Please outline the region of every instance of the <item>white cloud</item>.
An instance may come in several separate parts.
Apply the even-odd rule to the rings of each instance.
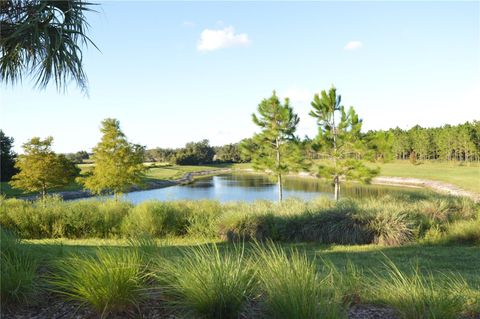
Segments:
[[[235,46],[244,46],[249,45],[250,41],[247,34],[243,33],[239,34],[236,34],[233,27],[229,26],[222,29],[213,30],[211,29],[204,29],[201,34],[200,39],[197,45],[197,49],[200,51],[212,51],[224,48]]]
[[[351,41],[346,44],[344,48],[346,50],[354,50],[359,48],[363,46],[363,43],[360,41],[358,41],[354,40],[356,41]]]
[[[285,91],[280,95],[283,99],[284,98],[288,97],[292,102],[307,102],[311,100],[313,96],[313,94],[306,89],[303,89],[296,86],[291,86]]]

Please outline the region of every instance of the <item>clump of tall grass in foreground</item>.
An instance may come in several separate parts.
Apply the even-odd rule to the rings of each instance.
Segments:
[[[6,304],[15,303],[27,303],[30,297],[35,291],[37,287],[36,282],[37,260],[31,255],[14,235],[0,228],[0,260],[1,264],[0,269],[0,300]]]
[[[416,319],[420,318],[431,319],[452,319],[457,318],[463,312],[467,310],[469,288],[467,284],[460,276],[441,274],[435,278],[432,273],[426,274],[421,274],[418,267],[413,267],[411,275],[401,271],[390,259],[385,265],[388,273],[380,275],[374,274],[370,284],[371,285],[370,292],[374,302],[384,304],[395,309],[400,319]]]
[[[336,290],[331,286],[330,274],[323,279],[319,275],[315,262],[309,259],[304,255],[295,250],[286,252],[278,246],[271,243],[265,246],[256,246],[256,254],[259,260],[257,265],[259,274],[260,288],[263,292],[268,313],[275,318],[295,319],[312,318],[342,318],[346,316],[341,302],[336,297]]]
[[[79,302],[90,306],[104,317],[113,312],[128,310],[133,307],[137,307],[139,302],[142,298],[142,290],[144,283],[144,275],[141,268],[141,258],[136,250],[126,248],[121,250],[103,249],[97,251],[96,256],[80,255],[74,255],[58,262],[54,273],[48,281],[53,291],[63,295],[67,299]]]
[[[244,254],[243,247],[236,247],[231,251],[220,252],[216,245],[206,245],[188,249],[182,257],[177,259],[166,259],[161,261],[159,270],[157,274],[159,282],[165,287],[165,292],[169,297],[167,302],[174,307],[188,316],[217,319],[238,318],[247,300],[251,295],[254,282],[254,274]]]

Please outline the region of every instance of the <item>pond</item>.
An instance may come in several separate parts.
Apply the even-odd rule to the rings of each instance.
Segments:
[[[225,174],[223,175],[211,176],[198,179],[190,184],[173,186],[164,188],[132,192],[124,195],[125,199],[135,203],[153,199],[164,201],[177,200],[195,200],[206,199],[217,200],[221,202],[234,201],[277,200],[278,196],[276,183],[271,180],[268,176],[253,174]],[[285,179],[284,190],[284,198],[294,197],[306,200],[321,196],[333,198],[333,187],[327,183],[311,178],[289,177]],[[348,197],[354,197],[377,196],[384,194],[395,192],[412,192],[412,189],[399,187],[372,185],[351,184],[341,186],[341,196]]]

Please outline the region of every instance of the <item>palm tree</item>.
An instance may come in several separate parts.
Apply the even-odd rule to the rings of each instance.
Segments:
[[[69,80],[74,80],[80,88],[86,92],[87,84],[87,78],[83,70],[82,55],[82,47],[91,44],[96,47],[94,43],[87,37],[86,32],[88,25],[85,15],[93,4],[80,0],[0,0],[0,81],[7,83],[14,83],[26,76],[32,76],[35,80],[37,87],[44,88],[53,79],[58,89],[65,88]]]

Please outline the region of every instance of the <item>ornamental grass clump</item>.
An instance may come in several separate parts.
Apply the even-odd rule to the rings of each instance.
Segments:
[[[452,274],[439,274],[435,277],[432,273],[422,274],[417,267],[413,267],[410,273],[402,272],[392,261],[388,260],[385,264],[386,270],[386,274],[373,274],[370,284],[370,291],[373,302],[383,304],[394,309],[400,319],[417,319],[421,318],[430,319],[451,319],[458,318],[460,314],[468,310],[470,288],[462,277]]]
[[[188,249],[182,257],[175,259],[165,259],[159,262],[159,269],[157,273],[157,279],[168,297],[166,302],[186,316],[191,316],[197,318],[226,319],[239,317],[247,301],[251,297],[254,283],[254,272],[245,256],[243,247],[236,246],[231,250],[220,252],[216,245],[206,245]]]
[[[134,249],[127,248],[121,249],[99,249],[95,256],[85,255],[73,255],[57,262],[55,271],[48,281],[53,291],[63,296],[68,300],[76,301],[91,307],[100,314],[103,319],[112,313],[136,308],[143,297],[143,292],[145,275],[142,270],[140,254]]]
[[[274,318],[296,319],[311,318],[345,318],[345,313],[341,303],[338,299],[337,291],[331,285],[331,272],[324,277],[319,276],[315,262],[294,249],[288,252],[271,243],[265,246],[257,245],[256,249],[258,276],[267,313]]]
[[[37,260],[21,243],[12,233],[0,228],[0,260],[1,264],[0,269],[0,299],[4,305],[8,305],[16,303],[28,303],[38,287],[36,283]]]

